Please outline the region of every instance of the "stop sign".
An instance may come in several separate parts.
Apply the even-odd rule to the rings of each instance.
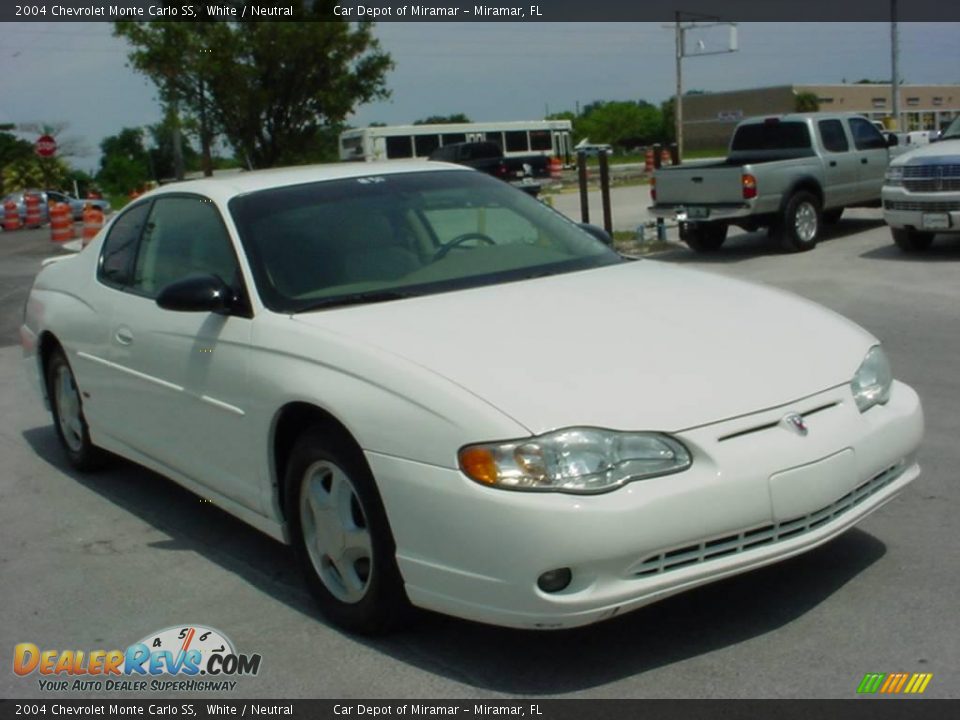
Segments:
[[[35,148],[36,154],[42,157],[51,157],[56,154],[57,146],[56,140],[51,135],[42,135],[35,141]]]

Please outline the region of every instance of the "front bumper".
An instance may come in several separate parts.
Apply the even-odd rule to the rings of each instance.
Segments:
[[[911,192],[900,186],[884,186],[882,193],[884,219],[891,228],[940,233],[960,233],[960,192]],[[931,217],[937,217],[937,227],[928,227]],[[947,219],[948,227],[941,227],[944,215]]]
[[[379,486],[397,545],[397,559],[411,602],[422,607],[473,620],[521,628],[563,628],[589,624],[642,606],[684,590],[788,558],[831,540],[894,497],[921,472],[914,457],[923,433],[922,411],[916,394],[906,385],[895,383],[889,403],[860,415],[847,386],[755,415],[675,433],[695,455],[692,468],[684,473],[633,483],[611,493],[591,496],[503,491],[479,486],[454,470],[368,452],[367,457]],[[564,591],[546,594],[537,587],[537,578],[547,570],[570,567],[574,579]],[[803,413],[810,433],[804,438],[779,423],[787,412]]]

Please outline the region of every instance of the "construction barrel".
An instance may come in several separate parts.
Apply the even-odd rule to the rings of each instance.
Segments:
[[[84,209],[83,215],[82,246],[86,247],[93,239],[102,228],[104,223],[104,214],[99,208],[87,203]]]
[[[654,169],[654,150],[648,147],[645,152],[645,172],[652,172]]]
[[[25,215],[25,226],[28,228],[35,228],[40,227],[43,223],[41,208],[41,203],[42,199],[38,194],[32,193],[24,193]]]
[[[51,241],[56,242],[67,242],[75,237],[72,213],[69,205],[65,203],[54,203],[50,210]]]
[[[19,230],[21,227],[18,205],[12,200],[4,203],[3,228],[6,231],[12,231]]]
[[[669,149],[663,148],[661,151],[661,165],[664,166],[672,164],[672,158]]]

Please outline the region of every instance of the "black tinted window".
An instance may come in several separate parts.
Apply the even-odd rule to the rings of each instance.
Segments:
[[[487,141],[494,142],[502,148],[504,145],[503,140],[503,136],[502,132],[487,132],[483,135]]]
[[[439,139],[437,135],[419,135],[414,137],[416,152],[416,156],[419,157],[430,156],[439,146]]]
[[[139,292],[154,298],[167,285],[195,274],[214,274],[229,285],[236,282],[237,264],[230,241],[215,205],[210,201],[197,197],[175,197],[157,198],[149,216],[135,265],[132,287]]]
[[[524,152],[529,150],[527,135],[526,131],[510,131],[504,133],[506,142],[506,150],[509,152]]]
[[[396,159],[409,158],[413,157],[413,148],[410,136],[399,136],[397,137],[389,137],[385,138],[386,146],[387,159]]]
[[[851,118],[849,121],[851,132],[853,136],[856,148],[860,150],[875,149],[882,149],[887,147],[886,141],[881,133],[868,120],[861,118]]]
[[[843,127],[841,121],[837,120],[823,120],[818,123],[820,133],[823,145],[825,149],[831,152],[845,152],[849,150],[849,144]]]
[[[812,148],[808,129],[805,123],[799,122],[784,122],[774,121],[741,126],[736,132],[732,144],[732,151],[776,150],[787,149],[803,149]]]
[[[457,143],[461,143],[466,141],[466,135],[463,133],[449,133],[442,135],[442,141],[444,145],[448,145]]]
[[[146,202],[125,211],[114,223],[105,239],[100,260],[98,276],[104,282],[119,286],[130,285],[132,266],[138,241],[142,232],[150,203]]]
[[[552,149],[551,133],[548,130],[530,131],[530,144],[531,150],[543,151]]]

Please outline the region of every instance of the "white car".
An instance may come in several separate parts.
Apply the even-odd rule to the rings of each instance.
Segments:
[[[332,621],[350,630],[376,633],[399,623],[411,605],[488,623],[525,628],[565,628],[603,620],[689,588],[788,558],[832,539],[900,493],[919,473],[916,455],[924,425],[915,391],[894,379],[877,339],[842,317],[788,294],[652,261],[626,261],[568,219],[514,188],[470,169],[433,162],[389,162],[264,171],[162,187],[127,206],[83,252],[44,266],[30,292],[21,336],[28,366],[48,399],[66,456],[79,469],[93,468],[106,449],[164,474],[296,550],[320,607]]]
[[[887,168],[882,194],[885,221],[889,225],[895,244],[906,253],[921,252],[929,248],[937,234],[960,234],[960,118],[956,118],[942,134],[942,138],[937,142],[923,145],[894,159]]]

